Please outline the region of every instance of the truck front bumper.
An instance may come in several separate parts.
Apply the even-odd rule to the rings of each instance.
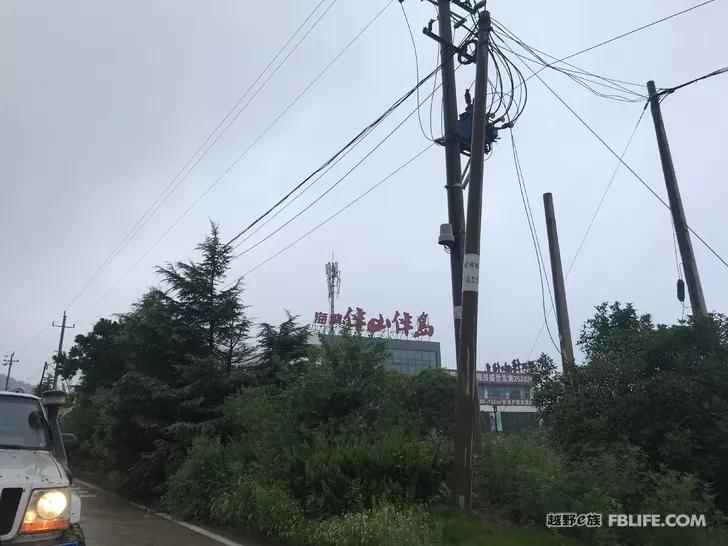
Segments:
[[[57,533],[51,533],[23,536],[19,536],[12,540],[3,542],[3,546],[63,546],[86,546],[84,535],[80,525],[75,524],[65,531]]]

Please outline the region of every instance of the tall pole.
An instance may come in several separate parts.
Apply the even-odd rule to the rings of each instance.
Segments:
[[[38,396],[41,396],[42,394],[41,390],[45,376],[48,365],[48,361],[45,361],[40,381],[38,385]]]
[[[329,317],[333,317],[335,310],[335,301],[339,294],[341,279],[340,271],[338,266],[338,262],[334,261],[334,255],[332,252],[332,261],[326,264],[327,284],[330,309],[330,313]],[[334,335],[334,324],[331,319],[329,322],[329,335]]]
[[[55,327],[61,328],[61,330],[57,354],[57,359],[55,367],[54,365],[54,370],[53,389],[55,390],[57,387],[57,383],[59,372],[58,367],[61,362],[62,357],[63,345],[65,330],[68,328],[74,328],[75,324],[72,326],[66,326],[67,318],[66,311],[64,311],[61,325],[55,325],[55,323],[51,324]]]
[[[6,359],[3,364],[8,366],[8,370],[6,376],[5,390],[8,391],[9,382],[11,375],[12,367],[14,362],[18,362],[20,360],[14,359],[14,351],[9,355],[9,359],[6,354]]]
[[[458,109],[453,50],[444,45],[440,48],[443,97],[443,116],[445,136],[446,184],[448,211],[448,222],[452,226],[454,241],[451,247],[450,257],[455,346],[456,350],[456,362],[459,362],[458,353],[459,349],[462,311],[461,303],[462,297],[463,247],[462,243],[465,235],[465,223],[460,151],[460,145],[455,137],[458,119]],[[440,38],[446,44],[452,44],[452,32],[450,0],[438,0],[438,21]]]
[[[565,288],[558,236],[552,193],[545,193],[543,197],[547,229],[553,283],[561,352],[563,373],[567,376],[571,374],[575,363]]]
[[[463,262],[462,301],[462,316],[458,370],[455,439],[455,462],[454,491],[458,505],[467,512],[472,511],[472,467],[475,406],[472,399],[477,399],[476,366],[478,300],[480,251],[480,239],[482,212],[482,198],[487,122],[486,105],[490,26],[490,15],[487,10],[480,14],[478,25],[478,40],[471,148],[471,170],[467,208],[467,224]]]
[[[669,201],[672,217],[682,261],[692,309],[693,315],[707,315],[707,310],[702,287],[679,189],[673,162],[660,107],[660,97],[657,93],[654,81],[649,81],[647,85],[652,114],[656,132],[659,150]]]

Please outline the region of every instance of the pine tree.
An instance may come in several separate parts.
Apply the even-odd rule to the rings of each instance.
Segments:
[[[250,322],[245,315],[245,306],[241,303],[242,281],[239,279],[231,285],[223,287],[233,257],[231,246],[221,242],[218,226],[211,222],[211,232],[197,248],[203,256],[200,261],[168,263],[166,267],[157,268],[158,273],[162,276],[163,283],[169,287],[168,297],[176,303],[180,317],[194,330],[199,339],[206,346],[208,355],[215,356],[223,362],[228,372],[232,371],[233,366],[243,361],[250,352],[247,342],[250,326]]]

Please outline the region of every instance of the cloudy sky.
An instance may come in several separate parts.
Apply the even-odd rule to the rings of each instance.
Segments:
[[[21,361],[13,375],[35,381],[57,345],[58,328],[47,328],[67,307],[73,335],[87,331],[97,318],[123,312],[155,281],[154,264],[191,257],[213,218],[227,238],[238,232],[415,84],[413,48],[398,0],[325,0],[317,14],[332,8],[203,159],[100,275],[75,297],[319,0],[282,0],[278,2],[198,1],[3,0],[0,4],[0,234],[0,351],[17,350]],[[326,306],[325,263],[334,251],[343,273],[340,307],[363,307],[369,314],[428,311],[447,366],[454,366],[448,257],[436,243],[440,223],[446,220],[443,149],[435,147],[331,222],[246,277],[246,301],[257,321],[281,321],[287,308],[307,321]],[[627,172],[620,170],[566,284],[574,334],[603,300],[630,301],[662,322],[675,322],[683,313],[674,293],[677,275],[669,212]],[[478,363],[527,357],[543,321],[539,276],[517,184],[509,138],[503,138],[486,164]],[[617,161],[536,79],[529,81],[529,104],[515,131],[536,223],[546,253],[541,193],[553,192],[565,265],[569,265]],[[723,255],[728,255],[725,213],[728,194],[723,154],[728,146],[728,76],[720,76],[681,90],[662,104],[689,223]],[[593,73],[640,84],[650,79],[667,88],[728,65],[728,2],[720,0],[571,60]],[[492,15],[530,45],[562,57],[692,5],[689,0],[502,2],[489,2]],[[299,218],[234,262],[232,274],[241,275],[267,259],[377,182],[427,145],[414,116],[345,180]],[[615,149],[623,149],[643,106],[598,98],[557,72],[541,74]],[[415,107],[411,100],[310,190],[242,246],[241,250],[273,231],[342,176]],[[644,117],[626,159],[661,196],[666,194],[649,113]],[[694,240],[706,300],[711,310],[728,311],[728,270]],[[405,0],[424,74],[436,67],[436,45],[419,31],[436,14],[428,2]],[[381,15],[260,140],[255,140],[337,55],[342,48],[386,5]],[[473,80],[473,66],[458,70],[460,92]],[[557,354],[547,336],[541,337],[533,353]],[[433,129],[439,129],[439,94],[433,109]],[[218,178],[247,149],[247,153],[223,178]],[[429,102],[422,113],[428,133]]]

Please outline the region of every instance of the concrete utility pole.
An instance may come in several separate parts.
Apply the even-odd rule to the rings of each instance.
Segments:
[[[70,329],[75,328],[75,323],[71,326],[66,325],[67,318],[66,311],[64,311],[61,325],[57,325],[53,322],[52,326],[61,328],[59,343],[57,354],[57,361],[54,367],[54,371],[53,390],[57,389],[57,381],[59,373],[58,366],[62,358],[63,344],[65,331],[68,327]]]
[[[560,251],[556,221],[552,197],[552,193],[545,193],[543,197],[547,229],[556,311],[559,334],[563,373],[567,375],[571,375],[575,363],[565,288]]]
[[[487,79],[491,23],[489,11],[482,11],[478,23],[478,38],[471,146],[471,170],[467,208],[467,218],[463,264],[462,299],[462,317],[458,369],[458,379],[456,408],[454,492],[459,506],[467,512],[472,511],[472,465],[474,430],[474,398],[477,399],[476,364],[478,300],[480,253],[480,239],[482,212],[482,196],[486,139],[487,111],[486,101],[487,93]]]
[[[692,309],[693,315],[708,314],[689,231],[681,198],[673,162],[660,107],[660,95],[658,95],[654,81],[649,81],[647,85],[652,113],[666,186],[675,230],[682,261]]]
[[[458,357],[462,310],[463,243],[465,232],[465,227],[460,149],[460,145],[455,137],[458,119],[458,112],[453,49],[444,45],[440,47],[441,53],[441,67],[443,98],[443,112],[445,136],[446,170],[446,184],[448,208],[448,221],[452,229],[454,241],[450,248],[451,277],[456,355],[456,361],[460,362]],[[438,13],[439,35],[444,44],[452,44],[452,32],[450,0],[438,0]]]
[[[5,355],[5,359],[3,363],[4,366],[8,366],[8,370],[6,376],[5,390],[7,391],[8,389],[13,363],[19,362],[19,360],[14,358],[14,351],[8,355]]]
[[[333,317],[335,310],[335,301],[338,297],[340,290],[341,280],[341,276],[338,264],[338,262],[334,261],[334,255],[332,252],[332,261],[326,264],[326,270],[328,291],[328,295],[330,306],[330,311],[329,318]],[[334,335],[334,324],[330,319],[329,324],[329,335]]]

